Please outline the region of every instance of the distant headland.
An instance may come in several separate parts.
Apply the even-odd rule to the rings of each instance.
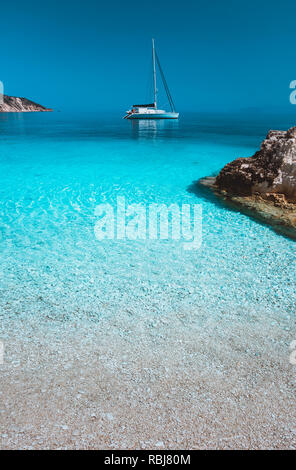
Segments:
[[[3,95],[3,104],[0,103],[0,112],[4,113],[7,112],[50,112],[54,110],[50,109],[43,106],[25,98],[16,97],[5,95]]]

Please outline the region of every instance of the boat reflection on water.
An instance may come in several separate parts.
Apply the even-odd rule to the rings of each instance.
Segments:
[[[166,120],[168,119],[160,120],[162,119],[152,120],[154,119],[149,120],[143,119],[145,120],[131,120],[132,134],[135,139],[153,139],[161,137],[165,137],[167,138],[170,134],[174,137],[174,133],[179,127],[179,120]]]

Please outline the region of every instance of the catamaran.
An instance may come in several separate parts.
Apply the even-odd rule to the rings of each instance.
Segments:
[[[153,76],[154,98],[154,102],[149,104],[137,104],[133,105],[132,109],[127,111],[123,119],[178,119],[179,114],[175,109],[174,103],[171,95],[163,72],[155,49],[154,39],[152,39],[152,47],[153,69]],[[157,86],[156,65],[156,61],[158,66],[163,84],[165,89],[168,100],[170,105],[171,111],[167,111],[157,108]]]

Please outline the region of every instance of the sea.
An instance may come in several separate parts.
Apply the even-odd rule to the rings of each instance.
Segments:
[[[47,113],[0,114],[0,356],[3,448],[111,448],[295,448],[294,403],[295,366],[291,361],[295,336],[295,242],[265,225],[229,206],[197,183],[200,178],[216,175],[225,164],[237,158],[253,155],[270,129],[286,129],[296,124],[293,117],[245,113],[229,114],[181,113],[179,121],[126,121],[120,114],[74,113]],[[144,235],[141,215],[156,205],[164,209],[174,207],[181,216],[181,237],[171,230],[172,214],[167,217],[168,235],[160,226],[150,232],[148,218]],[[189,236],[196,223],[198,243],[188,249],[188,237],[183,236],[183,208],[190,208]],[[127,209],[122,227],[122,201]],[[199,217],[194,219],[194,207]]]
[[[95,114],[33,113],[7,114],[0,114],[0,278],[2,308],[8,301],[17,306],[17,315],[36,314],[63,321],[77,316],[98,321],[103,315],[116,315],[117,310],[132,305],[139,315],[161,315],[165,309],[175,309],[187,302],[193,307],[206,307],[209,315],[218,317],[226,309],[251,312],[256,316],[260,310],[277,312],[279,316],[290,314],[295,304],[295,243],[262,224],[237,211],[231,210],[196,183],[201,177],[216,175],[225,164],[239,157],[250,157],[260,146],[270,128],[285,129],[293,125],[293,118],[219,115],[183,113],[178,121],[128,121],[115,114],[100,117]],[[184,250],[184,240],[162,239],[98,239],[95,233],[97,205],[108,204],[116,211],[117,197],[125,198],[126,204],[155,204],[200,205],[202,212],[202,240],[198,249]]]

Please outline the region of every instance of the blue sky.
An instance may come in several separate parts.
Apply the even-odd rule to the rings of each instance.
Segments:
[[[118,1],[101,2],[92,0],[76,1],[55,0],[42,2],[33,0],[23,1],[16,0],[1,4],[1,59],[0,78],[4,83],[6,94],[26,97],[56,109],[104,110],[108,109],[125,111],[133,102],[147,100],[147,84],[151,59],[151,38],[155,37],[159,57],[178,110],[225,111],[252,108],[264,109],[289,106],[289,83],[296,78],[296,27],[296,2],[291,0],[273,1],[258,0],[254,1],[212,0],[208,2],[198,0]]]

